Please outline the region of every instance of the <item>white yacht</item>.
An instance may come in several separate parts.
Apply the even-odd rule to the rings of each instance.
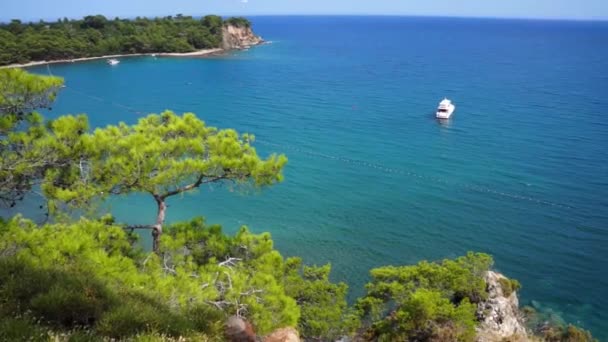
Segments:
[[[120,61],[116,59],[108,59],[107,62],[108,64],[114,66],[112,65],[116,65],[120,63]]]
[[[448,119],[453,113],[455,109],[455,107],[449,99],[445,98],[441,101],[439,105],[436,113],[436,117],[440,119]]]

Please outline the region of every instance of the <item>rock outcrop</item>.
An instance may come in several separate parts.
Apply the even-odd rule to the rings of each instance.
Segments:
[[[256,335],[251,324],[239,317],[235,316],[230,316],[226,322],[225,327],[225,336],[227,341],[232,342],[256,342]]]
[[[495,272],[489,271],[485,277],[488,293],[488,299],[478,305],[478,309],[477,314],[480,322],[477,328],[477,342],[489,342],[500,341],[507,339],[510,341],[529,341],[522,316],[519,310],[519,302],[515,290],[506,297],[501,284],[500,279],[508,279],[501,274]]]
[[[260,44],[264,42],[260,36],[255,35],[250,27],[246,26],[224,25],[222,29],[222,47],[224,50],[241,49]]]
[[[256,335],[253,327],[249,322],[242,318],[237,316],[230,316],[225,323],[225,337],[227,342],[255,342],[259,341],[268,342],[300,342],[299,333],[292,327],[277,329],[269,335],[263,338]]]
[[[275,331],[271,334],[267,336],[262,340],[265,342],[301,342],[297,331],[293,328],[283,328]]]

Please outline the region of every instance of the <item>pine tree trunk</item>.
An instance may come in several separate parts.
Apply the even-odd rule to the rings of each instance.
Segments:
[[[160,196],[155,196],[155,199],[157,202],[158,207],[156,224],[154,225],[154,229],[152,230],[153,246],[153,251],[158,254],[159,250],[160,237],[162,234],[163,226],[165,219],[166,208],[167,208],[164,198],[158,197]]]

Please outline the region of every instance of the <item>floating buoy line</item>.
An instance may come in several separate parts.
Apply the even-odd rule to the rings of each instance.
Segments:
[[[73,87],[65,86],[65,89],[86,97],[90,98],[99,102],[108,103],[118,108],[124,109],[135,114],[145,114],[145,112],[137,110],[138,109],[112,101],[109,101],[99,97],[91,95],[87,93],[74,89]]]
[[[405,176],[422,180],[470,190],[473,191],[511,199],[515,200],[524,201],[546,206],[568,209],[576,209],[572,206],[567,204],[550,201],[528,196],[510,193],[481,186],[452,182],[436,177],[424,175],[419,173],[407,170],[389,167],[381,164],[346,157],[327,154],[307,150],[287,144],[282,144],[256,139],[255,143],[262,145],[270,146],[299,153],[311,157],[320,159],[331,160],[351,165],[360,166],[380,171],[385,173]],[[114,101],[110,101],[97,96],[91,95],[68,86],[65,86],[66,89],[99,102],[107,103],[111,105],[139,115],[147,113],[134,108]],[[50,67],[47,66],[50,75]]]
[[[424,175],[411,171],[389,167],[377,163],[373,163],[363,160],[354,159],[346,157],[330,155],[306,150],[290,145],[273,143],[257,139],[256,138],[255,143],[297,152],[311,157],[332,160],[353,165],[357,165],[378,170],[385,173],[402,175],[427,181],[466,189],[477,192],[490,194],[517,200],[526,201],[548,206],[570,209],[575,208],[566,204],[549,201],[527,196],[509,193],[481,186],[451,182],[441,178]]]

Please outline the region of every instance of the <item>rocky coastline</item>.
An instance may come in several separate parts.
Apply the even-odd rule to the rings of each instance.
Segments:
[[[478,304],[477,314],[479,323],[476,329],[476,342],[492,342],[505,341],[518,342],[535,341],[527,331],[524,320],[524,316],[519,307],[519,302],[516,291],[506,290],[503,285],[510,279],[499,273],[490,270],[484,277],[487,285],[488,299]],[[285,342],[297,342],[301,341],[297,330],[292,327],[282,328],[264,337],[256,336],[251,324],[238,317],[230,317],[226,323],[226,339],[233,342],[244,341]],[[365,341],[355,336],[352,340],[344,338],[349,341]]]
[[[222,49],[226,51],[238,49],[245,49],[253,46],[262,44],[265,42],[260,36],[256,35],[250,27],[230,25],[225,25],[222,29]]]
[[[480,303],[478,306],[477,314],[479,322],[477,329],[477,342],[486,342],[501,341],[505,339],[509,339],[509,341],[529,341],[528,334],[524,322],[524,318],[519,308],[519,302],[516,291],[507,291],[504,287],[504,280],[508,281],[508,278],[498,272],[489,271],[485,276],[485,280],[487,285],[488,299]]]
[[[222,29],[222,45],[218,48],[206,49],[183,53],[170,53],[164,52],[146,53],[124,54],[105,55],[101,56],[68,59],[50,60],[36,61],[20,64],[13,64],[2,66],[0,68],[23,68],[41,65],[54,64],[71,63],[95,60],[103,59],[137,57],[145,56],[168,57],[205,57],[221,55],[233,50],[241,50],[265,43],[263,39],[252,31],[251,27],[244,27],[232,25],[225,25]]]

